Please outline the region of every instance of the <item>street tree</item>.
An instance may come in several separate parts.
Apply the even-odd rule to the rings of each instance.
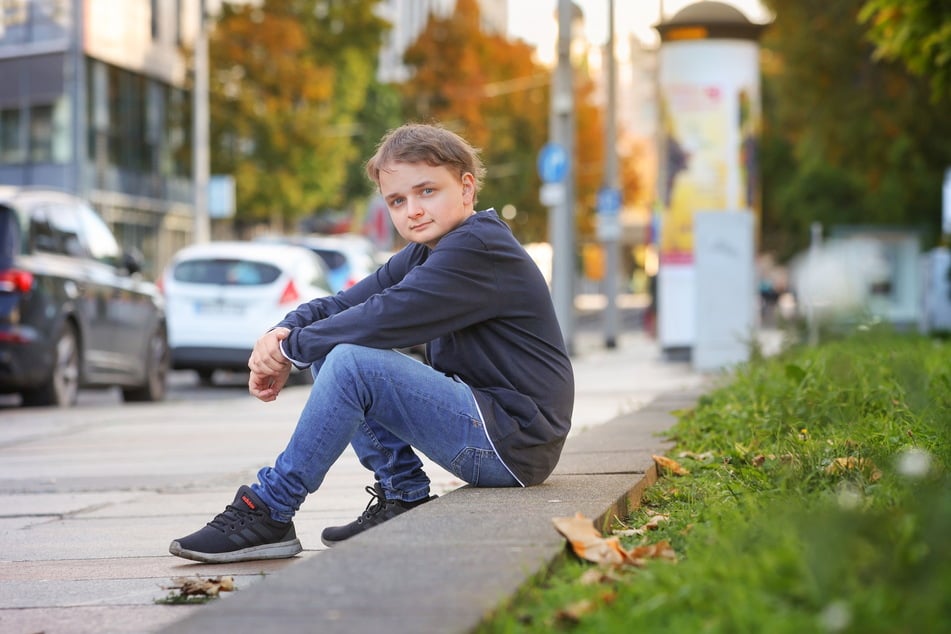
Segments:
[[[539,201],[540,182],[536,167],[537,154],[549,137],[548,115],[551,71],[533,60],[533,50],[527,43],[484,31],[481,26],[478,4],[475,0],[458,0],[454,13],[443,17],[432,15],[418,39],[405,53],[404,61],[412,70],[412,77],[401,86],[405,117],[410,120],[437,121],[457,130],[478,146],[489,169],[485,185],[480,195],[480,204],[501,210],[506,205],[515,206],[517,214],[511,223],[520,240],[527,241],[547,240],[547,210]],[[579,175],[578,201],[592,201],[600,176],[598,165],[602,151],[599,137],[583,137],[577,159],[584,170],[598,173],[592,176]],[[596,110],[590,103],[590,87],[581,83],[578,94],[578,129],[588,134],[601,123]]]
[[[860,10],[859,19],[869,27],[868,37],[876,44],[876,57],[901,62],[915,75],[930,79],[935,102],[951,94],[951,5],[941,0],[867,0]]]
[[[807,246],[810,223],[817,221],[828,227],[839,225],[901,225],[921,230],[926,243],[936,236],[940,213],[942,173],[951,160],[949,100],[932,101],[927,82],[910,74],[900,65],[876,58],[859,15],[864,0],[765,0],[776,17],[763,39],[764,101],[763,176],[764,180],[763,247],[785,257]]]
[[[373,84],[377,53],[386,23],[373,15],[374,0],[328,0],[321,2],[298,0],[264,0],[258,3],[225,3],[209,37],[211,146],[211,171],[235,177],[237,201],[236,223],[247,225],[267,222],[274,231],[289,228],[294,222],[321,209],[343,204],[348,174],[361,160],[355,139],[369,88]]]

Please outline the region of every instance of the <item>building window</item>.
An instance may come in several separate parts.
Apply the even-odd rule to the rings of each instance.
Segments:
[[[66,37],[71,23],[72,0],[0,0],[0,43],[20,43],[42,41]]]
[[[73,144],[71,118],[71,107],[69,99],[64,96],[57,101],[53,109],[52,161],[61,164],[69,163],[72,158],[72,152]]]
[[[30,108],[30,160],[35,163],[53,162],[53,107],[49,105],[38,105]]]
[[[14,108],[0,110],[0,164],[47,163],[65,164],[71,159],[72,146],[69,121],[69,104],[65,98],[54,104],[37,104],[27,108]]]
[[[29,30],[29,0],[6,0],[0,3],[0,41],[7,42],[27,42]]]
[[[31,41],[42,41],[66,37],[71,23],[71,0],[34,0],[31,19]]]
[[[170,88],[167,96],[166,119],[166,146],[173,176],[184,177],[189,177],[192,169],[191,126],[191,105],[190,94],[181,89]]]
[[[108,68],[109,137],[108,161],[111,165],[135,171],[142,171],[151,161],[146,155],[147,151],[143,146],[146,133],[146,114],[145,110],[146,96],[146,83],[143,76],[115,67]]]
[[[20,108],[14,108],[0,110],[0,163],[23,163],[25,158],[25,147],[23,129],[23,118]]]
[[[85,151],[98,176],[124,174],[128,182],[137,182],[144,188],[183,176],[189,178],[191,161],[190,132],[190,105],[187,92],[164,83],[96,60],[88,60],[88,80],[86,89],[88,134]],[[160,181],[150,177],[162,177]]]
[[[28,151],[29,161],[35,163],[65,163],[69,161],[71,153],[71,140],[69,136],[68,105],[64,98],[56,104],[38,104],[30,107],[28,121],[29,132],[28,137]]]
[[[151,33],[152,40],[157,40],[159,37],[159,0],[151,0],[150,5],[151,23],[150,21]]]

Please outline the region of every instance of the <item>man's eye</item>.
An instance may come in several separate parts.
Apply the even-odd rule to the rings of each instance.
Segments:
[[[405,200],[402,198],[395,198],[391,200],[390,205],[394,207],[400,205]]]
[[[435,191],[434,188],[428,187],[422,190],[423,195],[428,195],[433,193]]]

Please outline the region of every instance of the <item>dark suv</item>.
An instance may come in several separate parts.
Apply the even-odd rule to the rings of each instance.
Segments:
[[[165,397],[169,358],[164,307],[157,287],[139,276],[140,258],[123,253],[108,226],[83,200],[56,190],[0,186],[0,393],[20,393],[22,405],[75,405],[80,387],[120,386],[125,401],[158,401]]]

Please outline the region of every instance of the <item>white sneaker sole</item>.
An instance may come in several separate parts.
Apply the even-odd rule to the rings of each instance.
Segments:
[[[187,559],[207,563],[231,563],[247,561],[288,558],[295,556],[303,550],[297,538],[288,541],[245,548],[239,550],[221,553],[206,553],[183,549],[177,540],[170,543],[169,552],[173,555]]]

